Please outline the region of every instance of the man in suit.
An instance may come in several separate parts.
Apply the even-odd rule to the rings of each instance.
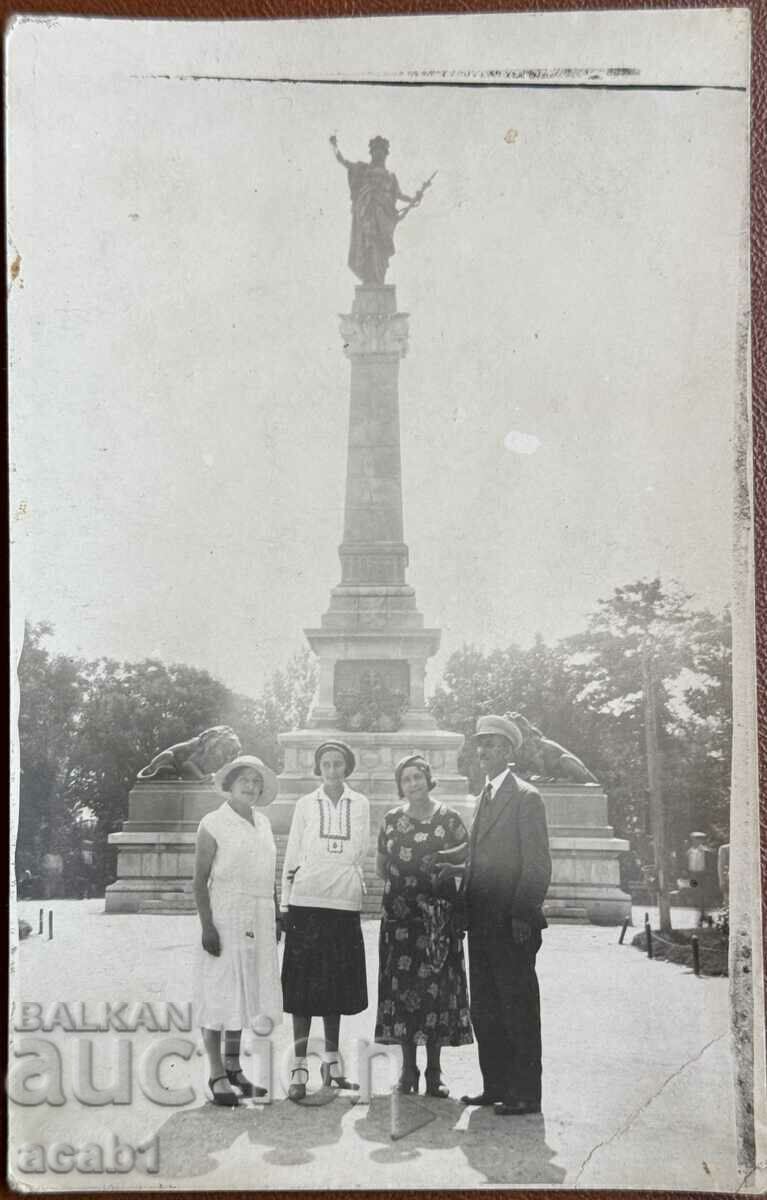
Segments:
[[[516,724],[505,716],[480,716],[475,734],[480,765],[486,776],[471,832],[465,882],[469,942],[471,1014],[478,1045],[484,1090],[479,1095],[461,1097],[466,1105],[493,1105],[498,1115],[521,1115],[541,1112],[541,1056],[540,999],[534,959],[541,944],[541,931],[547,924],[541,907],[552,875],[545,811],[539,792],[512,772],[509,763],[522,744],[522,736]]]

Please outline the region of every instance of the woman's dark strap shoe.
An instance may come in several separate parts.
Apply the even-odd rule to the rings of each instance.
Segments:
[[[266,1096],[269,1090],[252,1083],[245,1075],[241,1068],[236,1069],[226,1071],[226,1077],[231,1085],[238,1088],[244,1098],[254,1098]]]
[[[420,1071],[416,1068],[411,1070],[403,1069],[397,1087],[397,1091],[403,1094],[418,1093],[419,1089]]]
[[[227,1073],[208,1080],[208,1085],[211,1097],[213,1103],[220,1106],[233,1107],[239,1104],[238,1096],[233,1092],[215,1092],[215,1084],[228,1079]]]
[[[449,1097],[449,1089],[442,1081],[440,1071],[427,1068],[425,1072],[426,1089],[426,1095],[443,1099]]]
[[[359,1090],[359,1085],[349,1081],[346,1077],[341,1074],[334,1074],[331,1068],[339,1066],[338,1059],[320,1063],[321,1078],[323,1087],[335,1087],[341,1090]]]
[[[296,1066],[291,1071],[291,1081],[288,1088],[288,1099],[295,1102],[299,1102],[305,1098],[306,1094],[306,1085],[308,1081],[309,1074],[308,1069],[304,1066]],[[304,1078],[295,1078],[300,1076]]]

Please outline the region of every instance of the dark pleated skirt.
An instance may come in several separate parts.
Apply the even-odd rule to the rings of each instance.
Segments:
[[[349,1015],[364,1011],[368,1005],[365,955],[359,913],[343,910],[290,906],[292,926],[286,935],[282,969],[283,1007],[286,1012],[302,1016]]]

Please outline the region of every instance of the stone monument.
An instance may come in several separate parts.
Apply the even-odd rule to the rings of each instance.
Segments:
[[[129,796],[129,814],[120,832],[109,835],[109,843],[117,849],[117,880],[106,888],[105,912],[165,912],[194,910],[192,883],[197,828],[202,817],[223,802],[212,783],[212,774],[241,751],[240,741],[229,726],[215,726],[186,741],[161,750],[140,772]]]
[[[358,763],[351,784],[370,798],[372,846],[365,870],[367,914],[379,912],[382,886],[374,872],[375,836],[384,812],[398,802],[394,781],[395,763],[414,750],[427,756],[439,784],[434,795],[457,809],[470,826],[475,807],[457,763],[464,736],[439,729],[425,705],[426,662],[439,649],[440,629],[425,626],[413,589],[407,582],[408,549],[404,536],[399,410],[399,369],[408,345],[408,314],[398,310],[395,287],[385,282],[397,224],[420,203],[434,175],[411,197],[401,192],[396,176],[386,168],[389,143],[379,135],[370,141],[370,163],[347,161],[330,138],[337,160],[347,169],[352,208],[349,267],[359,279],[350,313],[341,316],[342,347],[350,363],[349,425],[343,538],[339,549],[341,575],[318,626],[304,630],[319,663],[319,682],[305,729],[282,734],[284,765],[275,802],[268,809],[278,848],[278,877],[296,798],[318,786],[313,771],[315,747],[324,740],[340,736],[352,746]],[[192,878],[196,831],[200,818],[222,801],[210,782],[211,772],[239,751],[229,728],[217,727],[159,753],[142,771],[130,796],[128,821],[109,840],[118,850],[118,880],[106,890],[107,912],[163,912],[193,909]],[[544,911],[554,919],[618,922],[630,915],[630,898],[619,889],[618,855],[628,846],[607,826],[607,797],[584,763],[516,714],[526,736],[521,766],[537,784],[547,809],[554,873]]]
[[[620,855],[629,850],[629,842],[614,836],[613,828],[608,824],[607,796],[592,773],[580,759],[569,750],[548,738],[519,712],[507,713],[522,732],[523,742],[516,756],[515,768],[539,790],[546,810],[552,861],[552,879],[544,906],[547,919],[578,921],[603,924],[617,924],[631,918],[631,897],[620,888]]]
[[[319,683],[305,729],[280,735],[286,758],[271,816],[278,841],[284,843],[297,797],[318,786],[313,771],[313,750],[325,737],[340,736],[353,747],[358,762],[352,785],[370,798],[372,831],[377,832],[383,812],[397,803],[393,769],[398,759],[416,749],[427,756],[439,781],[436,795],[452,805],[466,806],[467,780],[458,771],[457,758],[463,744],[463,735],[438,729],[426,706],[424,690],[426,663],[439,647],[440,629],[425,627],[413,589],[406,581],[408,550],[404,537],[399,410],[399,370],[408,346],[408,314],[398,311],[395,287],[383,281],[393,249],[394,228],[404,215],[419,204],[430,180],[412,198],[401,192],[395,176],[384,167],[389,144],[379,136],[370,142],[371,163],[352,163],[344,159],[331,139],[337,158],[348,171],[352,208],[349,266],[360,279],[350,313],[339,318],[344,351],[350,362],[350,397],[343,538],[339,549],[341,576],[319,625],[304,632],[319,661]],[[374,874],[372,850],[366,873],[368,911],[379,910],[380,885]]]

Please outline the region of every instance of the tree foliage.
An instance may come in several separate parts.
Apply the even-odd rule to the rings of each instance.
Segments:
[[[236,694],[204,670],[180,664],[167,665],[155,658],[126,664],[107,658],[87,662],[49,653],[45,643],[54,630],[46,623],[27,627],[19,665],[20,808],[17,841],[17,874],[29,870],[39,878],[44,854],[58,853],[66,864],[60,887],[68,894],[78,887],[82,873],[82,816],[98,818],[92,836],[98,888],[114,878],[114,855],[108,844],[109,834],[119,830],[128,813],[128,797],[138,772],[160,749],[187,739],[210,725],[231,724],[246,751],[257,754],[279,771],[282,759],[277,733],[303,725],[315,684],[315,669],[308,651],[296,656],[270,679],[258,701]]]
[[[53,630],[47,622],[27,626],[18,665],[20,696],[19,723],[20,773],[20,804],[18,818],[18,842],[23,849],[19,865],[20,870],[35,868],[45,853],[63,853],[67,848],[64,832],[71,825],[73,813],[66,797],[66,782],[71,744],[76,735],[81,709],[81,662],[62,656],[51,657],[43,644]]]
[[[730,747],[732,727],[731,638],[729,614],[696,610],[682,589],[653,579],[620,587],[598,605],[582,633],[548,646],[539,636],[529,649],[514,645],[486,652],[467,644],[451,656],[429,706],[441,727],[462,733],[467,738],[460,765],[476,790],[481,782],[471,737],[479,714],[517,710],[584,761],[606,789],[612,825],[650,863],[642,660],[649,655],[657,684],[657,739],[662,752],[662,782],[669,847],[680,851],[693,827],[702,829],[715,842],[725,841],[729,829]],[[316,682],[315,657],[306,649],[273,674],[257,699],[234,693],[204,670],[150,659],[128,664],[105,658],[92,662],[50,653],[47,643],[53,629],[44,622],[27,628],[19,663],[20,806],[17,845],[17,873],[27,869],[39,876],[43,855],[56,852],[65,859],[64,890],[75,895],[81,859],[81,816],[96,816],[95,853],[101,887],[113,878],[114,862],[106,840],[127,817],[129,793],[139,770],[160,750],[211,725],[231,724],[247,752],[257,754],[278,771],[283,764],[279,733],[304,727]]]
[[[620,587],[598,605],[582,633],[548,647],[539,636],[529,650],[513,645],[486,653],[467,645],[452,655],[429,706],[442,727],[462,732],[468,740],[460,764],[475,788],[481,783],[470,737],[479,714],[520,710],[548,736],[577,754],[600,780],[608,795],[610,818],[619,836],[628,837],[646,862],[652,861],[648,820],[648,779],[644,730],[642,655],[649,656],[657,684],[657,736],[662,755],[662,781],[668,845],[679,853],[693,828],[700,828],[719,843],[727,839],[729,824],[730,745],[732,726],[731,635],[729,612],[718,615],[693,609],[690,598],[678,586],[655,579]]]

